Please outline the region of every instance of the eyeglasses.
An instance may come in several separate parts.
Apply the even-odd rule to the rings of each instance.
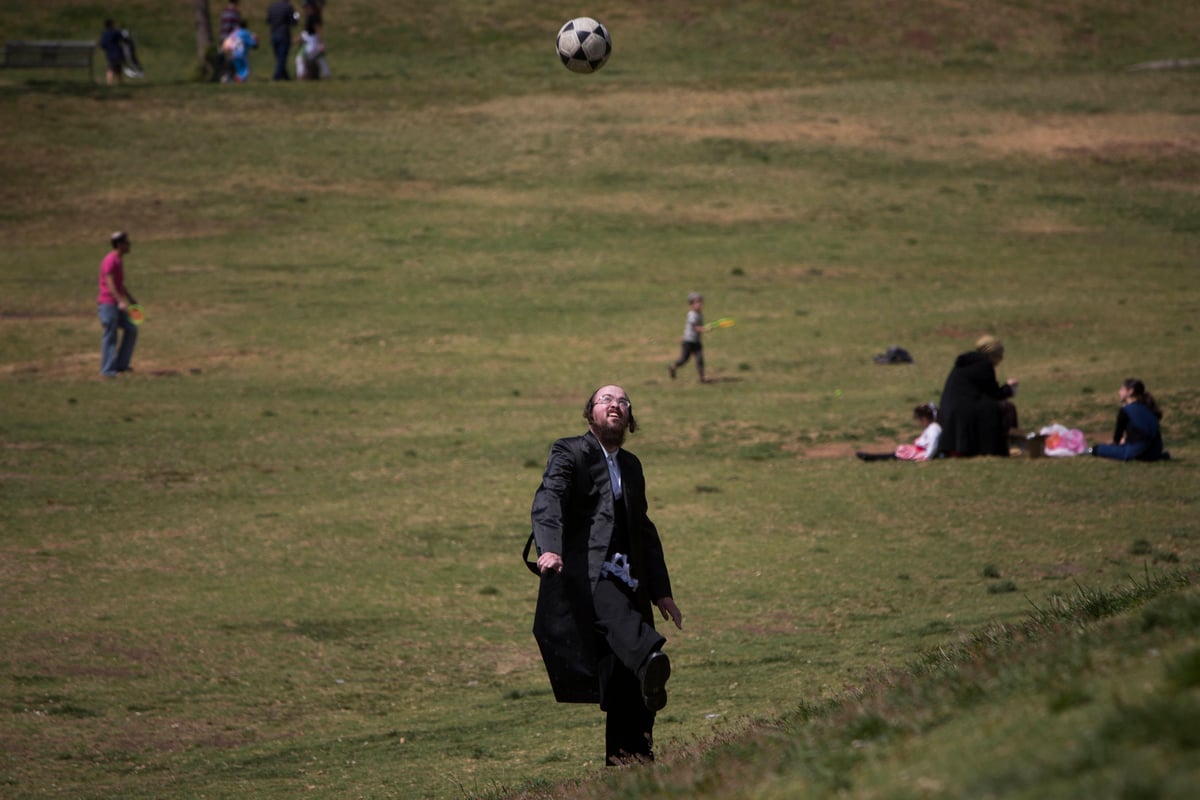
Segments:
[[[628,398],[623,397],[618,398],[610,394],[606,394],[597,398],[595,404],[605,406],[616,404],[622,409],[628,411],[631,407],[631,403]]]

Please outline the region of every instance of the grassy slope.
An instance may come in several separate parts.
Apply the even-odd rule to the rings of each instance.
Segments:
[[[1019,625],[992,625],[896,670],[875,671],[830,703],[804,705],[797,712],[723,733],[651,770],[627,772],[584,784],[531,787],[511,797],[616,798],[691,796],[757,798],[845,795],[861,797],[972,796],[1019,797],[1189,797],[1196,778],[1194,717],[1200,702],[1200,599],[1194,585],[1184,589],[1174,579],[1130,583],[1111,592],[1082,591],[1058,606],[1039,609]]]
[[[551,705],[526,629],[533,588],[514,558],[548,441],[572,430],[586,389],[614,375],[631,389],[645,428],[633,447],[646,463],[688,624],[672,641],[680,678],[658,732],[663,753],[685,752],[723,721],[783,715],[881,665],[906,663],[926,648],[1084,585],[1112,586],[1142,568],[1194,567],[1195,329],[1197,104],[1192,73],[1121,74],[1127,63],[1191,53],[1190,18],[1172,4],[1060,3],[1051,8],[839,4],[830,10],[762,3],[736,12],[694,3],[616,4],[606,16],[618,42],[613,62],[591,80],[565,74],[548,55],[550,23],[521,4],[338,2],[328,36],[338,80],[308,86],[268,84],[268,54],[255,55],[256,81],[239,88],[186,83],[192,44],[187,10],[130,5],[150,80],[116,90],[11,73],[0,76],[0,125],[9,155],[0,167],[4,517],[5,774],[14,795],[281,796],[307,786],[331,795],[442,796],[586,774],[600,745],[597,713]],[[1177,464],[1140,470],[1082,460],[872,468],[832,455],[911,436],[906,409],[937,394],[947,363],[985,329],[1006,337],[1027,425],[1058,421],[1106,436],[1116,382],[1135,370],[1162,399]],[[104,385],[94,373],[93,270],[108,229],[134,230],[131,282],[150,310],[135,381]],[[664,379],[689,288],[707,292],[710,316],[736,315],[739,326],[708,339],[715,387]],[[53,2],[0,9],[11,38],[92,36],[104,11],[90,4]],[[896,342],[918,355],[914,367],[883,371],[869,357]]]

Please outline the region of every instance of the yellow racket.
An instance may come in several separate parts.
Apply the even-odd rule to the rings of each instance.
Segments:
[[[735,324],[735,320],[730,317],[723,317],[703,327],[707,331],[711,331],[716,329],[733,327]]]
[[[132,304],[127,307],[126,310],[130,320],[133,324],[139,326],[144,322],[145,318],[144,310],[140,304]]]

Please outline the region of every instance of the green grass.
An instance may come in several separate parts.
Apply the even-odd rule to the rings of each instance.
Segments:
[[[803,704],[778,718],[731,726],[652,771],[626,772],[580,786],[530,786],[512,798],[662,797],[690,796],[775,798],[802,796],[943,796],[1186,797],[1196,777],[1194,715],[1196,711],[1198,595],[1177,577],[1132,581],[1111,591],[1079,590],[1017,624],[993,624],[901,667],[873,671],[826,702]]]
[[[272,85],[264,49],[246,86],[193,84],[191,17],[137,2],[118,12],[137,30],[147,80],[109,89],[66,74],[0,73],[0,246],[0,599],[0,793],[17,797],[502,796],[522,786],[551,793],[601,772],[602,720],[596,709],[554,705],[529,629],[536,583],[518,562],[532,496],[551,440],[577,431],[590,388],[614,379],[629,389],[642,427],[629,445],[644,462],[686,629],[671,635],[672,696],[657,728],[661,767],[585,785],[579,792],[764,797],[845,791],[861,796],[1184,796],[1193,744],[1173,713],[1195,708],[1193,593],[1166,579],[1196,574],[1197,262],[1200,251],[1200,109],[1194,72],[1124,73],[1137,61],[1194,55],[1197,27],[1183,3],[1100,2],[945,4],[612,4],[615,56],[597,76],[569,75],[549,50],[560,19],[522,3],[340,1],[328,10],[331,82]],[[984,331],[1003,336],[1025,427],[1061,422],[1101,441],[1110,436],[1120,380],[1142,377],[1164,407],[1171,464],[1125,465],[1086,459],[863,465],[850,454],[912,438],[911,406],[937,398],[949,364]],[[131,380],[99,379],[94,274],[112,229],[130,230],[129,283],[148,310]],[[9,39],[95,37],[107,8],[56,0],[0,8]],[[691,289],[705,292],[709,316],[738,320],[705,340],[713,385],[666,376]],[[969,638],[1026,624],[1042,622],[1030,647],[997,643],[998,665],[960,652],[928,676],[919,665]],[[1076,625],[1041,620],[1036,611],[1124,597],[1130,574],[1152,591]],[[915,354],[909,367],[876,367],[870,358],[895,343]],[[1135,631],[1142,613],[1172,622]]]

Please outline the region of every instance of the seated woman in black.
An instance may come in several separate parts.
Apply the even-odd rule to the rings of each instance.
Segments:
[[[983,455],[1009,456],[1009,432],[1017,426],[1016,409],[1009,400],[1017,391],[1020,382],[1011,378],[1003,386],[997,382],[995,368],[1004,358],[1004,344],[996,337],[984,336],[977,341],[975,350],[959,355],[946,380],[941,398],[939,415],[942,428],[940,451],[946,457],[961,457]]]
[[[1112,443],[1099,445],[1092,449],[1093,455],[1125,461],[1133,460],[1152,461],[1170,458],[1169,454],[1164,450],[1159,421],[1163,414],[1152,395],[1146,391],[1143,381],[1129,377],[1124,381],[1117,392],[1122,405],[1118,415]]]

